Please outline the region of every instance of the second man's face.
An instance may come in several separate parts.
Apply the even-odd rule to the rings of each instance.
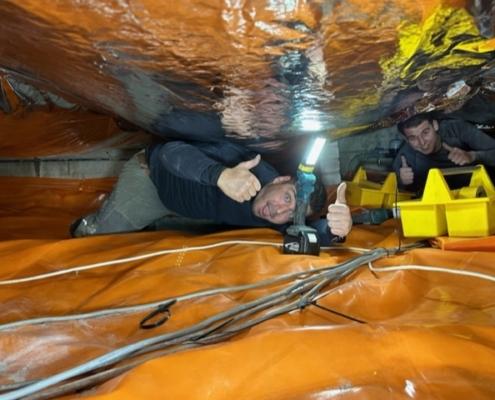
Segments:
[[[431,122],[427,120],[425,120],[415,127],[407,128],[404,129],[404,134],[408,142],[413,149],[423,154],[428,155],[433,153],[439,150],[441,145],[439,136],[437,132],[438,128],[438,122],[435,120]]]

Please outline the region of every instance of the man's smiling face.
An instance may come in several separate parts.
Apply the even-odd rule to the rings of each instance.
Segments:
[[[296,195],[295,184],[291,181],[289,182],[275,182],[264,186],[257,195],[254,200],[252,206],[252,210],[254,215],[275,224],[284,224],[292,220],[296,205]]]
[[[432,121],[426,120],[414,127],[404,128],[404,136],[411,147],[415,150],[423,154],[428,155],[433,153],[439,150],[441,146],[441,142],[440,137],[437,132],[438,130],[438,122],[435,120]]]

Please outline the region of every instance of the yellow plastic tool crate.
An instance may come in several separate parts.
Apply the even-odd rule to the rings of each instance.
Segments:
[[[397,191],[397,181],[395,173],[389,173],[382,185],[368,180],[366,170],[360,166],[351,182],[347,182],[346,200],[349,205],[354,206],[379,207],[392,208],[395,202],[410,199],[413,195],[410,193]]]
[[[406,237],[430,237],[447,235],[461,237],[486,236],[495,233],[495,189],[484,167],[480,165],[475,167],[444,169],[431,169],[428,175],[422,199],[398,202],[403,228],[403,232]],[[472,173],[469,186],[456,190],[450,191],[443,175],[459,174],[460,173]]]

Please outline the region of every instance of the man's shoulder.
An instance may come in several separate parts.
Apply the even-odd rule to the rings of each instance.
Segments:
[[[439,125],[439,134],[451,134],[453,135],[464,132],[467,129],[477,129],[474,125],[468,122],[461,119],[455,118],[449,118],[443,119],[438,121]]]

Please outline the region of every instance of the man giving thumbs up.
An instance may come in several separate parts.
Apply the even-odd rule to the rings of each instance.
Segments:
[[[98,234],[135,231],[141,230],[160,218],[160,226],[167,226],[162,217],[171,217],[176,225],[191,226],[195,223],[252,227],[270,227],[279,229],[292,220],[296,206],[296,185],[293,177],[280,175],[272,166],[243,146],[229,142],[208,143],[176,141],[151,145],[144,156],[144,152],[138,153],[126,163],[112,192],[98,211],[78,220],[72,225],[71,234],[76,237]],[[326,203],[326,191],[318,179],[309,201],[309,205],[306,215],[320,215]],[[335,229],[343,235],[349,231],[339,220]],[[339,197],[341,212],[345,207],[345,193]]]
[[[448,153],[448,159],[454,163],[454,164],[462,166],[463,165],[469,164],[475,161],[476,157],[474,151],[466,151],[459,148],[451,146],[444,142],[442,146]]]
[[[399,151],[393,164],[393,168],[399,178],[399,186],[407,190],[421,193],[424,188],[428,172],[432,168],[446,168],[474,164],[484,164],[493,181],[495,177],[495,140],[469,123],[456,119],[437,120],[432,114],[425,113],[416,115],[398,124],[398,129],[406,141]],[[453,175],[446,178],[451,189],[456,189],[469,184],[469,175]]]
[[[224,194],[236,201],[239,202],[247,201],[256,196],[257,192],[261,189],[261,185],[258,179],[250,170],[258,165],[261,159],[259,153],[256,157],[250,160],[242,162],[232,168],[227,168],[223,170],[218,179],[217,184]]]
[[[414,180],[414,173],[412,168],[408,165],[406,157],[403,155],[401,155],[401,166],[399,171],[399,175],[400,181],[403,185],[407,186],[412,184]]]
[[[352,220],[350,210],[346,203],[346,183],[343,182],[338,186],[337,191],[336,200],[334,204],[329,205],[328,210],[327,217],[327,221],[330,231],[333,235],[341,237],[345,237],[350,231],[352,227]]]

